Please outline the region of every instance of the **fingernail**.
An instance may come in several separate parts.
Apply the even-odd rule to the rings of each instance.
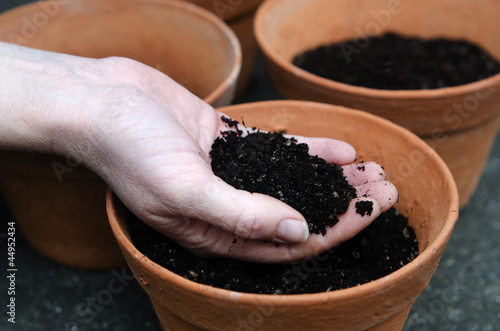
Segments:
[[[308,238],[309,234],[309,230],[307,224],[302,221],[291,219],[284,219],[279,225],[275,234],[276,241],[284,243],[301,243],[305,242]]]

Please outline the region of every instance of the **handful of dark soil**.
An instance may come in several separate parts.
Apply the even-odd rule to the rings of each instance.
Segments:
[[[293,60],[293,64],[318,76],[347,84],[377,89],[398,90],[410,90],[431,89],[456,86],[474,82],[500,73],[500,63],[482,48],[465,40],[451,40],[442,38],[430,39],[424,39],[401,36],[393,33],[388,33],[382,36],[371,37],[361,42],[357,40],[349,40],[334,44],[325,45],[305,52],[296,56]]]
[[[132,240],[137,249],[153,261],[179,275],[199,283],[240,292],[268,294],[292,294],[324,292],[356,286],[382,277],[398,269],[415,258],[418,253],[418,243],[414,231],[408,224],[407,219],[394,208],[381,215],[369,226],[353,238],[320,255],[296,264],[261,264],[225,259],[204,259],[196,257],[168,238],[149,227],[130,213],[128,224]],[[344,213],[350,201],[355,195],[355,189],[347,183],[340,167],[308,154],[308,146],[277,133],[256,132],[244,136],[242,131],[225,132],[223,137],[215,142],[211,153],[214,172],[230,184],[242,189],[271,195],[289,204],[304,214],[311,226],[311,232],[324,234],[327,228],[337,222],[337,215]],[[358,206],[358,212],[371,212],[370,206]],[[225,119],[229,126],[235,126],[237,122]],[[229,250],[233,243],[228,243]]]
[[[305,144],[300,144],[293,138],[287,138],[283,134],[258,131],[244,135],[241,130],[223,132],[223,138],[217,138],[213,145],[210,153],[213,172],[231,186],[254,193],[262,193],[278,199],[291,206],[302,214],[308,222],[310,233],[326,234],[327,228],[335,225],[338,221],[337,215],[345,214],[351,199],[356,198],[356,190],[347,181],[340,166],[336,164],[328,164],[324,159],[309,155],[309,147]],[[237,122],[225,119],[229,126],[234,126]]]

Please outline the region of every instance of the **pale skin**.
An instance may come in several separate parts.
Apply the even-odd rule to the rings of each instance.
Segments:
[[[205,257],[225,257],[258,262],[284,263],[302,260],[323,252],[355,235],[373,221],[379,213],[388,209],[398,201],[398,191],[386,178],[383,168],[374,162],[364,162],[365,171],[360,171],[356,162],[356,150],[346,142],[323,138],[295,137],[310,146],[310,153],[342,165],[348,182],[356,188],[359,197],[353,200],[347,212],[339,217],[339,223],[328,230],[325,236],[308,234],[306,221],[300,213],[278,200],[267,196],[234,189],[212,173],[208,154],[214,140],[226,126],[220,119],[222,114],[159,71],[130,59],[116,57],[101,59],[91,59],[36,50],[0,42],[0,117],[0,149],[26,150],[61,155],[75,160],[93,171],[102,178],[133,213],[146,223],[177,242],[195,254]],[[373,201],[374,212],[369,216],[356,213],[354,203],[360,200]]]

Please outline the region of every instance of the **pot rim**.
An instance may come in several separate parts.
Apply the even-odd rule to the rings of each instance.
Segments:
[[[98,4],[101,6],[108,6],[113,3],[130,6],[142,6],[145,4],[154,4],[168,8],[173,8],[179,11],[207,22],[213,26],[224,36],[228,43],[228,47],[231,51],[231,57],[233,60],[232,66],[224,76],[224,80],[207,96],[203,100],[207,103],[212,104],[220,99],[237,81],[241,70],[242,62],[242,52],[241,45],[237,37],[231,28],[221,19],[214,14],[207,10],[190,2],[178,0],[171,0],[167,1],[161,0],[108,0],[104,1],[100,0],[72,0],[68,2],[58,2],[58,6],[84,6],[90,4]],[[32,2],[17,6],[11,9],[1,13],[1,17],[16,16],[23,17],[30,13],[40,12],[41,8],[39,2]]]
[[[288,295],[270,294],[259,294],[233,291],[214,287],[189,280],[155,263],[139,251],[133,244],[128,236],[128,232],[118,219],[114,207],[114,194],[109,187],[106,196],[106,204],[109,221],[113,232],[120,246],[143,268],[163,279],[187,291],[207,297],[214,296],[219,300],[251,304],[257,302],[263,302],[291,306],[299,303],[319,304],[326,301],[344,301],[354,294],[360,295],[379,292],[391,287],[394,279],[407,279],[424,265],[423,261],[432,260],[437,251],[445,247],[452,232],[458,218],[459,200],[455,182],[447,166],[434,150],[429,148],[426,143],[408,130],[380,117],[361,111],[345,107],[316,102],[291,100],[257,101],[251,104],[280,106],[289,105],[297,105],[308,107],[334,109],[338,112],[353,114],[358,117],[377,122],[401,135],[408,136],[428,152],[430,158],[437,162],[439,168],[443,171],[444,181],[448,186],[448,193],[450,197],[450,207],[442,229],[433,241],[428,243],[424,249],[414,260],[397,270],[385,276],[370,282],[357,286],[339,290],[307,294],[292,294]],[[229,107],[233,108],[248,107],[249,103],[218,108],[222,112]]]
[[[222,32],[226,38],[233,53],[234,63],[225,78],[213,92],[203,99],[207,103],[212,105],[224,95],[225,91],[231,89],[231,86],[236,85],[242,66],[242,49],[238,38],[229,25],[215,14],[203,8],[192,3],[179,0],[170,0],[167,2],[160,0],[141,0],[144,1],[148,1],[160,4],[176,6],[177,8],[186,10],[193,14],[197,15],[203,19],[210,22]],[[122,0],[113,0],[116,1],[124,1]],[[81,0],[85,2],[89,0]],[[136,0],[128,0],[132,2]],[[93,0],[96,1],[103,1],[101,0]],[[232,94],[231,99],[234,98]]]
[[[289,0],[266,0],[258,9],[254,21],[254,32],[257,41],[264,55],[283,70],[292,76],[302,79],[310,84],[331,90],[335,90],[350,95],[361,95],[375,99],[394,99],[398,100],[427,99],[435,99],[446,98],[471,94],[493,86],[500,86],[500,73],[483,79],[466,84],[456,86],[422,90],[397,90],[377,89],[343,83],[318,76],[300,68],[294,65],[275,52],[273,48],[267,40],[265,34],[266,15],[268,15],[271,9],[280,2],[285,2]]]

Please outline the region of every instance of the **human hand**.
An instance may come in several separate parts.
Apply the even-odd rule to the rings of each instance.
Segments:
[[[225,127],[220,113],[160,72],[137,62],[122,58],[88,59],[33,50],[28,56],[32,65],[43,65],[44,71],[28,70],[25,79],[29,79],[35,103],[45,106],[42,129],[35,135],[27,128],[13,132],[23,139],[11,140],[10,145],[67,156],[82,163],[103,178],[117,195],[134,214],[149,225],[177,242],[195,254],[208,257],[225,257],[262,262],[291,262],[314,256],[352,237],[370,223],[381,211],[385,211],[397,201],[397,191],[393,185],[385,181],[385,173],[378,164],[363,162],[366,171],[360,171],[354,161],[356,157],[355,150],[348,143],[322,138],[296,138],[310,146],[310,153],[343,166],[348,182],[356,187],[358,198],[353,200],[347,212],[339,217],[339,223],[329,229],[326,235],[308,235],[306,221],[296,210],[276,199],[267,196],[234,189],[213,174],[208,155],[214,140]],[[354,203],[359,200],[372,200],[374,213],[362,216],[355,211]],[[284,243],[277,247],[263,240]],[[17,71],[16,80],[23,77],[23,70]]]
[[[118,161],[112,171],[120,174],[118,182],[109,174],[102,175],[121,199],[138,217],[157,230],[178,242],[187,249],[198,255],[210,257],[218,256],[263,262],[289,262],[313,256],[352,237],[370,223],[381,211],[385,211],[397,201],[397,192],[393,185],[385,181],[385,172],[379,165],[369,162],[363,163],[364,171],[360,170],[360,165],[351,163],[356,159],[355,150],[348,144],[340,141],[299,137],[299,141],[309,144],[311,154],[319,155],[328,161],[343,165],[344,171],[350,184],[356,187],[359,198],[353,200],[347,212],[339,217],[340,222],[328,231],[326,236],[312,235],[303,243],[309,234],[304,218],[297,211],[277,200],[260,194],[253,194],[230,187],[212,173],[208,154],[215,139],[226,127],[220,114],[155,70],[138,66],[138,70],[144,71],[140,77],[155,77],[149,81],[159,85],[140,85],[142,96],[146,99],[138,104],[152,104],[148,109],[132,110],[123,116],[116,117],[109,132],[118,131],[119,142],[110,136],[105,140],[110,144],[109,151]],[[371,216],[356,214],[355,203],[360,200],[368,200],[374,202],[374,212]],[[275,246],[262,240],[292,244]],[[154,100],[161,106],[157,110],[150,100]],[[165,86],[165,90],[154,91],[157,86]],[[128,178],[129,184],[125,185],[122,178]],[[108,167],[104,164],[95,168],[103,169]],[[285,219],[284,229],[278,226]],[[175,93],[167,92],[174,87]],[[360,198],[368,192],[369,197]],[[173,94],[178,97],[174,103]]]

